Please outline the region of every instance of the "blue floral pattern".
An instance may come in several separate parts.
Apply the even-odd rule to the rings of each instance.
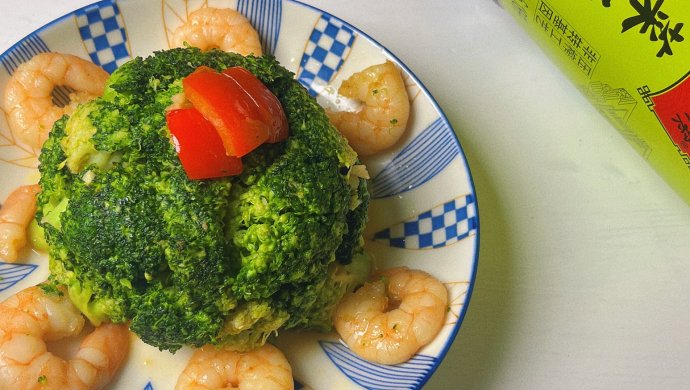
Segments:
[[[386,365],[370,362],[358,356],[352,352],[344,345],[340,343],[327,341],[319,341],[320,345],[328,357],[338,368],[344,374],[354,382],[366,389],[377,390],[387,390],[416,389],[423,383],[425,378],[437,362],[436,357],[417,354],[407,362],[396,365]]]

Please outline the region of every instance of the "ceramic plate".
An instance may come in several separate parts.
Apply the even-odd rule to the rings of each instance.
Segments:
[[[106,0],[75,11],[47,25],[18,42],[0,57],[0,90],[4,88],[18,65],[40,52],[52,51],[70,53],[92,61],[110,72],[129,59],[170,47],[171,32],[186,20],[189,13],[203,6],[237,9],[248,17],[261,35],[264,52],[273,54],[315,96],[321,101],[348,76],[368,66],[390,60],[402,68],[411,101],[411,116],[407,132],[397,144],[385,152],[365,160],[372,178],[370,185],[371,194],[370,221],[365,233],[367,250],[374,255],[379,267],[404,265],[425,270],[440,279],[449,289],[450,306],[441,333],[408,362],[397,366],[385,366],[369,363],[352,354],[335,334],[281,332],[276,343],[285,353],[293,367],[296,388],[327,389],[369,388],[374,389],[419,388],[428,380],[449,348],[459,328],[468,304],[477,264],[479,232],[476,198],[466,158],[451,126],[427,90],[402,62],[366,34],[339,18],[299,2],[274,0],[160,0],[154,1]],[[192,351],[184,348],[174,355],[144,344],[133,336],[131,352],[121,374],[110,387],[120,389],[171,389]],[[0,113],[0,199],[4,199],[17,185],[37,182],[37,151],[17,141],[8,128],[5,108]],[[0,263],[0,299],[4,299],[22,289],[43,281],[48,275],[46,255],[27,249],[19,263]]]

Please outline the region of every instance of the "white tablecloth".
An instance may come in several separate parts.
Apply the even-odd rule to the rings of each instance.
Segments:
[[[451,121],[467,155],[477,188],[481,229],[480,266],[467,316],[447,357],[428,384],[427,389],[671,389],[690,388],[690,210],[579,93],[506,13],[490,0],[408,0],[348,1],[308,0],[309,4],[330,12],[364,30],[397,55],[425,83]],[[41,25],[85,4],[91,0],[0,0],[0,52]]]

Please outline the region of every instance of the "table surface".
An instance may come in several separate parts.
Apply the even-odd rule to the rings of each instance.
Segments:
[[[690,209],[585,99],[502,9],[490,0],[450,0],[427,2],[415,0],[344,1],[310,0],[305,2],[332,13],[366,32],[398,56],[424,83],[451,121],[467,156],[477,190],[481,228],[479,271],[466,318],[451,349],[426,388],[439,389],[687,388],[690,374]],[[1,0],[0,5],[0,53],[34,29],[92,0]]]

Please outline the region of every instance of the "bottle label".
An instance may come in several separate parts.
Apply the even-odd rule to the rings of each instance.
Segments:
[[[498,0],[505,10],[512,15],[589,100],[620,132],[642,157],[690,204],[690,31],[684,26],[690,22],[690,9],[687,0]]]
[[[685,157],[686,164],[689,160],[690,150],[690,72],[689,72],[675,83],[664,90],[654,93],[650,93],[649,100],[652,104],[647,106],[653,111],[664,128],[670,139],[678,149],[680,155]]]

